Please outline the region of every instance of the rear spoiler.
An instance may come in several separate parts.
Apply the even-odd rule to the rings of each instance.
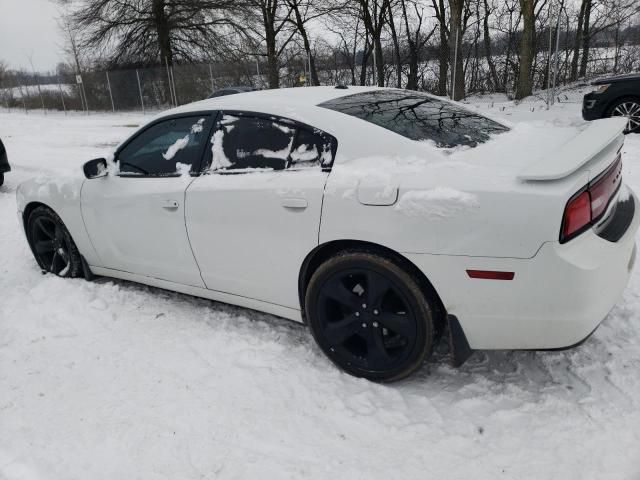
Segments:
[[[546,156],[530,164],[518,174],[517,179],[525,181],[537,181],[554,180],[566,177],[579,169],[595,157],[614,141],[620,137],[627,123],[627,118],[609,118],[590,122],[586,129],[561,147],[551,156]],[[622,137],[619,144],[622,145]]]

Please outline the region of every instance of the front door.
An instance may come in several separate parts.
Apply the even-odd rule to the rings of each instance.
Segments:
[[[162,120],[151,125],[132,138],[116,154],[117,172],[110,172],[107,176],[85,181],[81,194],[82,213],[88,233],[102,263],[103,267],[152,277],[187,285],[204,287],[197,264],[191,250],[185,226],[185,191],[193,179],[189,172],[191,168],[198,169],[211,126],[211,115],[206,113]]]

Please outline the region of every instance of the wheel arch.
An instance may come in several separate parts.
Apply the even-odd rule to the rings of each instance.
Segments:
[[[304,301],[306,293],[306,289],[313,274],[322,263],[339,252],[347,250],[356,250],[374,253],[390,259],[409,271],[419,282],[422,290],[427,295],[436,300],[436,305],[434,306],[437,329],[437,334],[442,333],[447,320],[444,305],[439,295],[431,282],[424,273],[409,259],[392,249],[376,243],[358,240],[345,239],[330,241],[319,245],[310,252],[304,260],[300,269],[298,283],[298,292],[303,322],[306,324],[306,317],[304,309]]]
[[[55,213],[59,216],[59,215],[51,206],[41,202],[37,201],[31,201],[25,205],[24,210],[22,214],[23,227],[28,239],[28,232],[27,225],[29,217],[34,210],[39,207],[44,207],[49,209]]]
[[[627,99],[631,99],[635,100],[640,101],[640,95],[635,94],[630,94],[621,94],[617,96],[608,102],[604,111],[606,118],[610,117],[612,109],[616,104],[622,100]]]

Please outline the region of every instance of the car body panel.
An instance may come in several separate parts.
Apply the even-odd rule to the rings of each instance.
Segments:
[[[48,206],[60,217],[71,234],[80,252],[90,265],[102,265],[88,235],[82,215],[80,199],[83,186],[86,180],[78,167],[78,173],[74,175],[68,175],[63,177],[51,178],[43,175],[23,182],[19,185],[16,191],[17,207],[20,220],[25,226],[28,219],[23,216],[27,205],[42,204]]]
[[[291,308],[300,308],[297,285],[300,268],[307,254],[317,246],[324,187],[328,174],[319,168],[305,170],[261,171],[238,174],[206,174],[195,179],[188,189],[186,196],[186,221],[190,241],[207,288],[277,304]]]
[[[184,222],[185,191],[192,179],[188,177],[145,177],[133,175],[111,175],[87,181],[81,191],[82,213],[87,230],[103,267],[118,270],[198,287],[204,287],[198,266],[192,253]]]
[[[640,99],[640,74],[630,74],[613,77],[605,77],[592,82],[593,86],[610,85],[604,92],[599,92],[597,89],[586,94],[583,98],[582,116],[586,120],[593,120],[608,117],[611,109],[618,100],[627,97],[632,97]]]
[[[155,118],[173,115],[234,110],[284,117],[316,127],[338,139],[338,148],[331,171],[281,171],[154,178],[120,178],[111,171],[107,177],[85,180],[79,177],[60,184],[42,179],[25,183],[18,190],[18,208],[21,213],[30,202],[44,202],[60,215],[94,273],[133,281],[260,310],[295,320],[302,320],[297,279],[307,255],[317,247],[336,241],[360,241],[388,248],[412,262],[434,286],[448,313],[457,317],[472,348],[559,348],[575,343],[596,327],[618,298],[627,282],[640,217],[636,211],[623,236],[615,242],[602,239],[592,228],[563,245],[558,241],[563,212],[568,199],[615,161],[622,139],[611,123],[602,123],[602,130],[576,157],[549,161],[580,138],[580,127],[520,125],[475,148],[435,149],[431,143],[413,141],[377,125],[318,106],[323,101],[372,89],[316,87],[254,92],[211,99],[173,109]],[[512,282],[469,278],[468,269],[514,272]],[[166,201],[179,203],[175,211],[165,212]]]

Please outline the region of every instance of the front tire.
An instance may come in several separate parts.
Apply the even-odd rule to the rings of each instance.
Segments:
[[[398,380],[409,375],[419,368],[432,351],[435,330],[433,310],[434,300],[427,298],[416,279],[404,269],[389,259],[373,253],[354,251],[345,251],[329,259],[318,268],[311,277],[305,296],[305,310],[311,331],[317,343],[333,363],[348,373],[371,380],[388,382]]]
[[[58,215],[47,207],[41,206],[36,208],[30,213],[27,223],[27,235],[29,243],[35,258],[42,270],[63,277],[79,277],[82,272],[81,256],[69,232]]]
[[[0,172],[0,186],[2,186],[4,182],[4,173]]]
[[[615,101],[615,103],[609,108],[608,115],[610,117],[620,116],[627,118],[627,125],[624,131],[625,134],[637,132],[640,132],[640,98],[634,97],[626,97]]]

